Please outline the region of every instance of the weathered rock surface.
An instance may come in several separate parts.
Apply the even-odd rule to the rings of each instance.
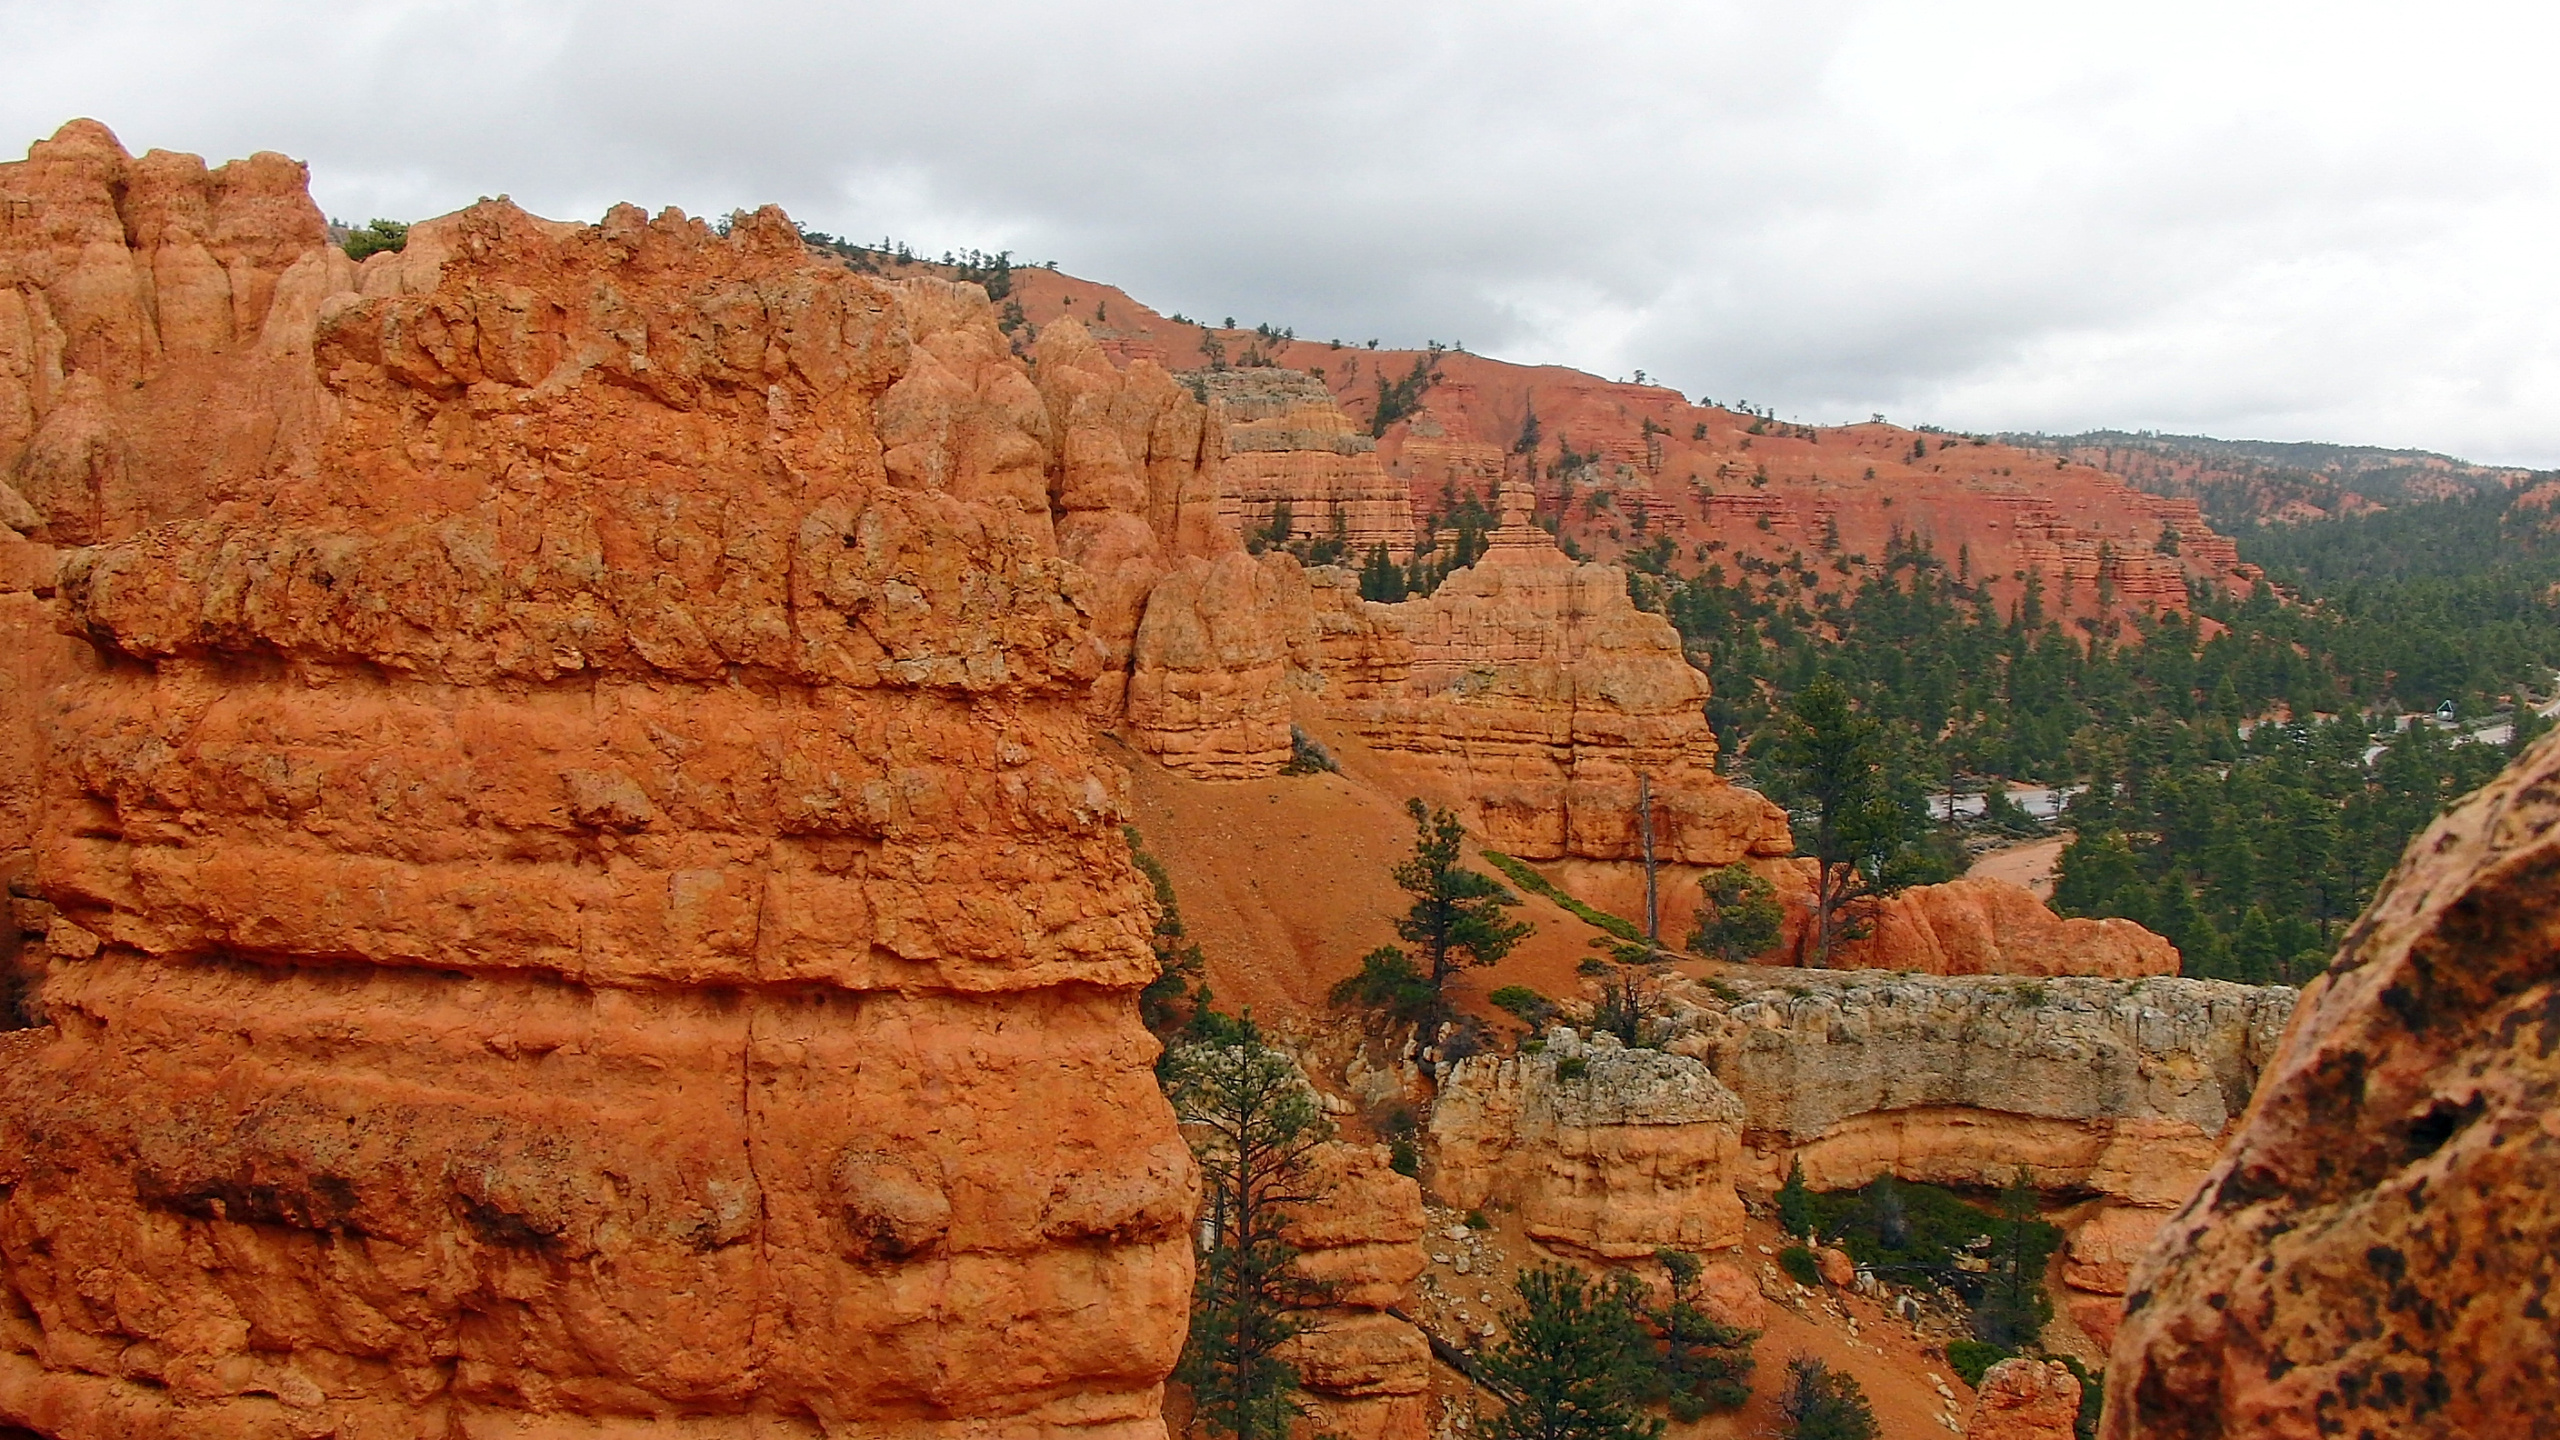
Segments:
[[[312,314],[322,295],[353,288],[355,266],[326,243],[326,224],[305,193],[302,166],[268,152],[209,170],[195,157],[156,150],[136,160],[97,122],[81,120],[31,147],[26,161],[0,164],[0,872],[23,867],[34,823],[44,695],[89,665],[89,648],[57,632],[49,609],[62,548],[122,537],[159,520],[196,514],[255,474],[269,451],[304,422],[321,394],[308,362]]]
[[[2061,1363],[2024,1358],[1999,1361],[1987,1370],[1962,1434],[1969,1440],[2073,1440],[2082,1392],[2081,1382]]]
[[[1353,727],[1414,788],[1454,803],[1491,847],[1531,859],[1640,857],[1639,772],[1650,778],[1656,853],[1664,860],[1712,865],[1791,850],[1784,814],[1757,793],[1733,787],[1714,771],[1716,740],[1703,715],[1708,680],[1685,660],[1669,622],[1632,606],[1620,570],[1573,562],[1526,518],[1524,490],[1505,491],[1504,521],[1479,563],[1451,575],[1433,595],[1390,605],[1361,602],[1338,580],[1315,596],[1325,712]]]
[[[1084,580],[1052,541],[1037,394],[1007,356],[982,293],[928,281],[892,286],[813,262],[777,211],[716,237],[699,222],[619,206],[597,227],[540,222],[499,201],[424,226],[361,275],[306,256],[277,283],[262,335],[299,354],[312,402],[193,516],[135,531],[116,504],[63,502],[85,550],[59,581],[67,623],[106,663],[59,692],[34,884],[51,907],[42,1028],[0,1037],[0,1418],[56,1437],[1157,1434],[1159,1385],[1183,1336],[1193,1180],[1128,998],[1151,971],[1143,890],[1118,832],[1117,774],[1092,753],[1084,710],[1101,661]],[[96,219],[66,352],[147,371],[152,335],[216,335],[264,271],[223,269],[232,308],[132,302],[139,253]]]
[[[1703,1059],[1746,1107],[1749,1183],[1772,1189],[1796,1160],[1817,1189],[1853,1187],[1882,1174],[1943,1184],[1998,1186],[2022,1166],[2041,1190],[2097,1192],[2137,1204],[2167,1204],[2192,1183],[2253,1088],[2293,1000],[2291,990],[2176,978],[2007,980],[1771,970],[1730,972],[1711,988],[1674,982],[1670,1005],[1680,1032],[1668,1048]]]
[[[2560,1409],[2560,1355],[2551,1344],[2560,1243],[2560,971],[2553,962],[2560,915],[2560,740],[2545,739],[2496,780],[2417,837],[2326,973],[2308,986],[2246,1121],[2135,1272],[2108,1370],[2107,1436],[2130,1438],[2337,1434],[2435,1437],[2549,1434]]]
[[[1301,1253],[1292,1266],[1300,1276],[1329,1288],[1331,1304],[1296,1317],[1308,1328],[1289,1348],[1310,1408],[1305,1424],[1314,1432],[1356,1440],[1420,1440],[1427,1432],[1431,1361],[1428,1342],[1418,1327],[1389,1310],[1410,1311],[1413,1282],[1423,1272],[1425,1215],[1419,1183],[1393,1171],[1385,1147],[1332,1143],[1318,1150],[1311,1192],[1322,1198],[1295,1210],[1284,1238]]]
[[[1557,1026],[1540,1051],[1510,1056],[1478,1055],[1443,1066],[1430,1128],[1437,1159],[1434,1188],[1453,1207],[1472,1210],[1494,1200],[1518,1210],[1528,1234],[1547,1243],[1617,1260],[1646,1256],[1663,1247],[1705,1252],[1741,1242],[1744,1216],[1733,1183],[1744,1116],[1741,1102],[1698,1060],[1655,1050],[1623,1048],[1609,1035],[1588,1036]]]
[[[1399,562],[1414,548],[1416,529],[1413,500],[1407,484],[1387,475],[1377,459],[1375,441],[1345,415],[1321,380],[1305,372],[1269,367],[1194,372],[1189,378],[1207,398],[1213,419],[1222,429],[1225,457],[1217,483],[1222,518],[1239,534],[1269,530],[1281,505],[1290,507],[1292,537],[1342,540],[1356,560],[1381,544]]]

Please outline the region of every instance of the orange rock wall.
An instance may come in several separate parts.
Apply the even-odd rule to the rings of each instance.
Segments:
[[[1289,1349],[1309,1406],[1298,1427],[1300,1434],[1355,1440],[1417,1440],[1429,1433],[1430,1349],[1422,1330],[1396,1312],[1411,1313],[1413,1282],[1424,1270],[1424,1208],[1419,1183],[1392,1170],[1387,1148],[1336,1142],[1318,1150],[1309,1192],[1320,1198],[1295,1210],[1283,1239],[1300,1252],[1292,1267],[1299,1276],[1327,1289],[1331,1303],[1297,1317],[1304,1329]]]
[[[1150,971],[1145,894],[1119,833],[1118,774],[1093,754],[1083,711],[1103,658],[1089,586],[1052,538],[1047,398],[1008,356],[983,295],[932,282],[893,286],[813,263],[777,211],[719,238],[698,222],[619,207],[598,227],[544,223],[497,202],[425,225],[348,287],[342,261],[304,260],[317,338],[240,493],[138,533],[94,503],[57,603],[102,663],[54,700],[34,883],[53,906],[40,1027],[0,1037],[0,1420],[59,1437],[526,1435],[1160,1434],[1159,1385],[1183,1337],[1193,1180],[1129,999]],[[81,329],[101,365],[174,327]]]
[[[2111,1351],[2104,1435],[2116,1438],[2346,1433],[2433,1437],[2547,1434],[2560,1410],[2560,1371],[2550,1310],[2560,1275],[2560,987],[2552,938],[2560,926],[2560,740],[2547,739],[2415,839],[2324,975],[2307,987],[2246,1120],[2130,1275],[2124,1322]]]
[[[1641,854],[1639,774],[1650,783],[1656,852],[1662,860],[1710,865],[1790,851],[1784,814],[1757,793],[1736,789],[1715,772],[1716,740],[1704,717],[1707,679],[1685,659],[1669,623],[1631,605],[1619,570],[1568,560],[1515,504],[1483,560],[1450,576],[1432,595],[1391,605],[1360,601],[1342,577],[1315,589],[1317,661],[1326,682],[1317,702],[1329,716],[1349,725],[1417,790],[1457,806],[1490,847],[1526,858],[1632,859]]]
[[[1226,454],[1218,483],[1221,516],[1241,534],[1270,525],[1279,504],[1291,506],[1292,536],[1345,541],[1353,563],[1381,544],[1399,561],[1413,549],[1416,518],[1408,486],[1385,473],[1377,458],[1375,441],[1346,416],[1320,379],[1294,370],[1257,369],[1196,372],[1191,378],[1209,398],[1215,422],[1222,427]]]

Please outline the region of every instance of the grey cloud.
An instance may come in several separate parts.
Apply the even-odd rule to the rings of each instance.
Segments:
[[[0,40],[15,60],[0,119],[30,139],[77,113],[106,119],[128,142],[227,155],[274,147],[310,159],[323,205],[344,216],[433,214],[500,191],[541,212],[588,218],[621,198],[709,213],[775,200],[819,228],[943,247],[1004,247],[1121,285],[1164,308],[1291,324],[1303,335],[1460,340],[1485,353],[1629,373],[1823,420],[1887,413],[1983,429],[2139,425],[2412,444],[2531,463],[2560,461],[2560,359],[2548,337],[2560,290],[2535,244],[2560,218],[2551,129],[2526,82],[2553,22],[2526,6],[2449,4],[2414,31],[2391,4],[2169,3],[2061,7],[2000,0],[1555,5],[841,4],[418,0],[377,5],[110,0],[77,8],[0,0]]]

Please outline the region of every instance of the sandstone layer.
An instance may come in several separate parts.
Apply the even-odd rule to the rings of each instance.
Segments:
[[[1356,731],[1413,788],[1455,804],[1490,847],[1526,858],[1634,859],[1643,854],[1643,799],[1649,790],[1654,850],[1661,860],[1707,865],[1788,853],[1792,846],[1782,811],[1757,793],[1736,788],[1715,772],[1716,740],[1704,716],[1708,680],[1686,661],[1670,623],[1631,604],[1622,571],[1573,562],[1527,519],[1525,492],[1506,491],[1502,521],[1481,561],[1450,576],[1432,595],[1388,606],[1360,601],[1341,576],[1317,588],[1314,600],[1323,709]]]
[[[1326,1290],[1328,1304],[1293,1317],[1305,1328],[1289,1349],[1308,1405],[1304,1428],[1345,1440],[1421,1440],[1429,1431],[1430,1349],[1423,1332],[1408,1319],[1414,1281],[1423,1272],[1425,1212],[1419,1183],[1392,1170],[1386,1147],[1336,1143],[1318,1150],[1309,1192],[1321,1197],[1293,1212],[1283,1239],[1300,1252],[1292,1267],[1299,1276]]]
[[[2328,970],[2307,988],[2246,1121],[2132,1276],[2124,1327],[2112,1349],[2105,1434],[2114,1437],[2377,1435],[2434,1437],[2549,1434],[2560,1409],[2560,1358],[2552,1344],[2555,1281],[2560,1274],[2560,985],[2553,959],[2560,909],[2560,740],[2547,739],[2414,840]]]
[[[1668,1048],[1701,1058],[1746,1107],[1747,1182],[1771,1190],[1797,1161],[1816,1189],[1855,1187],[1882,1174],[1942,1184],[1996,1188],[2022,1167],[2039,1190],[2098,1194],[2136,1205],[2169,1206],[2183,1197],[2250,1096],[2293,1001],[2292,990],[2176,978],[2011,980],[1770,969],[1729,972],[1710,986],[1674,981],[1669,1006],[1677,1031]]]
[[[1507,1056],[1484,1054],[1443,1065],[1431,1120],[1435,1191],[1455,1209],[1475,1209],[1492,1202],[1519,1211],[1526,1233],[1544,1242],[1611,1259],[1639,1258],[1665,1247],[1696,1252],[1733,1246],[1742,1239],[1744,1215],[1735,1186],[1744,1105],[1697,1058],[1623,1046],[1612,1036],[1555,1027],[1537,1051]]]
[[[1300,371],[1257,367],[1196,372],[1189,378],[1210,405],[1212,420],[1221,427],[1225,456],[1218,483],[1221,516],[1241,535],[1259,531],[1275,542],[1292,538],[1341,541],[1354,561],[1381,545],[1399,562],[1413,549],[1417,530],[1410,488],[1385,473],[1377,458],[1375,441],[1351,421],[1319,378]],[[1275,516],[1285,504],[1292,522],[1288,536],[1273,534]]]
[[[119,538],[160,520],[197,514],[256,474],[279,437],[305,422],[319,392],[308,380],[312,313],[324,295],[353,287],[354,265],[326,243],[326,223],[306,195],[301,164],[268,152],[210,170],[196,157],[157,150],[135,159],[98,123],[77,120],[0,170],[0,879],[25,875],[36,807],[43,696],[90,665],[90,648],[58,633],[49,610],[62,548]]]
[[[620,206],[595,227],[541,221],[496,201],[426,225],[361,271],[309,253],[279,281],[260,337],[300,353],[237,493],[207,494],[197,515],[134,531],[91,504],[58,585],[66,625],[100,661],[55,698],[34,884],[51,906],[39,1027],[0,1040],[0,1419],[56,1437],[1159,1434],[1159,1387],[1183,1336],[1194,1181],[1128,997],[1152,973],[1145,894],[1119,832],[1118,774],[1093,754],[1084,711],[1102,663],[1091,591],[1052,538],[1051,405],[1010,356],[982,291],[929,281],[893,286],[813,262],[778,211],[716,236],[700,222]],[[150,334],[238,333],[256,272],[214,266],[231,306],[107,307],[68,349],[146,368]],[[123,284],[139,263],[100,232],[82,251]],[[304,245],[308,201],[283,207],[274,246]],[[305,336],[278,336],[289,294]]]

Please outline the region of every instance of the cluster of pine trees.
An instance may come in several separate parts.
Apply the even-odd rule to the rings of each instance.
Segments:
[[[2420,826],[2493,773],[2542,722],[2520,703],[2511,747],[2470,744],[2409,711],[2479,716],[2548,686],[2560,649],[2560,548],[2544,537],[2545,512],[2498,493],[2245,535],[2242,546],[2292,597],[2264,583],[2244,599],[2200,593],[2193,609],[2117,625],[2052,614],[2037,583],[2004,609],[1961,550],[1951,564],[1923,539],[1896,534],[1876,567],[1861,556],[1740,561],[1739,577],[1711,561],[1683,578],[1660,542],[1631,569],[1630,594],[1669,617],[1716,687],[1710,715],[1747,772],[1784,735],[1791,703],[1826,678],[1888,732],[1892,767],[1906,786],[2027,781],[2079,788],[2057,905],[2068,913],[2128,916],[2170,936],[2195,974],[2260,981],[2300,979],[2321,960]]]

